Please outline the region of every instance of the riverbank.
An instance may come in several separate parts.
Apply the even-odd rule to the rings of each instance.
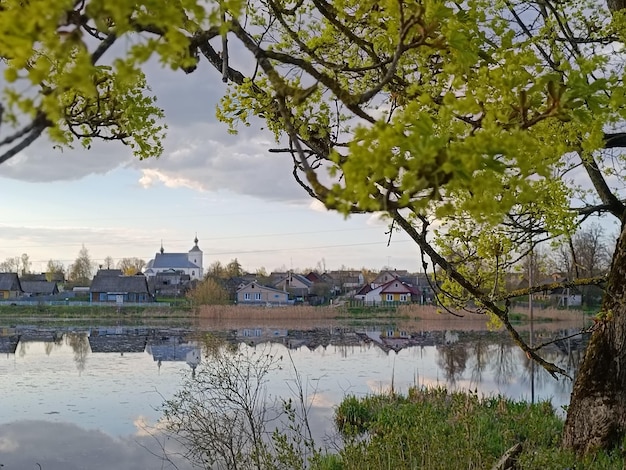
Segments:
[[[433,306],[408,305],[395,308],[352,308],[346,305],[317,307],[301,306],[274,307],[270,308],[235,305],[211,306],[200,306],[193,309],[181,307],[129,306],[102,305],[74,306],[70,303],[66,305],[44,306],[0,306],[0,318],[4,323],[27,322],[32,324],[55,323],[101,324],[106,323],[135,325],[156,324],[165,324],[192,327],[204,330],[238,328],[254,326],[270,328],[312,328],[319,327],[374,324],[410,331],[466,330],[487,331],[487,315],[457,312],[458,316],[440,310]],[[535,311],[534,324],[543,330],[583,328],[590,324],[590,316],[581,311],[569,310],[546,309]],[[520,331],[531,328],[528,315],[522,311],[516,311],[511,315]]]

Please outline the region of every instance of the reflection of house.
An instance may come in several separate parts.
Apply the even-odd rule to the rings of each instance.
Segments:
[[[288,304],[288,293],[280,290],[258,284],[255,280],[237,290],[237,303],[241,305],[283,305]]]
[[[184,361],[194,370],[201,360],[202,353],[201,349],[196,342],[183,342],[183,338],[176,336],[167,336],[169,337],[151,338],[148,343],[145,351],[151,355],[160,368],[161,362],[176,361]]]
[[[411,335],[407,332],[394,330],[387,330],[385,331],[366,331],[365,335],[367,339],[382,349],[386,352],[392,350],[396,352],[406,347],[414,345]]]
[[[244,341],[249,344],[256,344],[270,341],[275,342],[279,340],[283,341],[288,335],[288,330],[284,329],[254,328],[246,328],[235,331],[235,340]]]
[[[0,273],[0,299],[11,299],[20,296],[23,292],[20,281],[18,277],[17,273]]]
[[[162,245],[159,253],[156,253],[155,258],[149,261],[146,266],[144,273],[148,278],[154,276],[158,273],[166,271],[178,271],[183,273],[189,275],[191,279],[202,279],[203,275],[203,254],[198,245],[198,238],[194,238],[194,246],[186,253],[166,253]]]
[[[88,338],[92,353],[129,352],[144,352],[147,344],[147,335],[126,335],[128,334],[99,335],[92,331]]]
[[[59,293],[58,286],[56,282],[51,282],[43,280],[29,281],[22,280],[21,284],[24,295],[33,297],[55,295]]]
[[[149,293],[147,280],[145,276],[141,273],[131,276],[117,275],[117,270],[99,270],[93,280],[90,289],[90,302],[117,303],[124,303],[128,302],[137,303],[153,302],[153,296]]]
[[[0,353],[14,354],[17,348],[17,345],[20,339],[20,335],[16,334],[15,329],[3,328],[0,331]]]

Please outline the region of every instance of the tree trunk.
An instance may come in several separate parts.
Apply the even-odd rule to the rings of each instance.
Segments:
[[[601,311],[602,318],[597,321],[580,368],[576,377],[565,424],[563,444],[580,454],[600,448],[609,449],[619,444],[626,432],[626,230],[622,229],[613,258]]]

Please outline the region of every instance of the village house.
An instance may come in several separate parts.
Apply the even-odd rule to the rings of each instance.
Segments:
[[[17,273],[0,273],[0,299],[4,299],[4,300],[17,298],[23,294],[23,292],[19,278]]]
[[[288,293],[292,298],[296,298],[300,300],[303,300],[307,298],[311,292],[311,288],[313,283],[304,276],[290,272],[288,272],[281,278],[274,282],[273,286],[275,289],[282,290]]]
[[[24,296],[33,297],[51,296],[55,295],[59,293],[58,283],[44,280],[40,280],[30,281],[22,280],[21,284]]]
[[[236,301],[240,305],[285,305],[289,304],[289,296],[287,292],[270,287],[260,285],[255,280],[237,289]]]
[[[421,300],[421,292],[416,288],[410,284],[397,279],[393,279],[382,285],[368,284],[362,287],[355,295],[355,299],[361,300],[367,303],[375,304],[385,302],[409,303]]]
[[[119,304],[128,302],[135,303],[144,303],[154,301],[154,297],[149,292],[147,279],[144,275],[140,273],[130,276],[121,275],[121,270],[113,270],[103,269],[98,271],[92,282],[89,293],[90,302],[97,303],[115,303]]]
[[[337,271],[330,271],[328,274],[333,283],[335,288],[340,292],[346,294],[352,292],[356,292],[359,288],[365,284],[364,274],[360,271],[342,270]]]
[[[178,270],[170,269],[158,272],[153,276],[147,277],[148,281],[149,291],[160,297],[177,297],[184,296],[186,292],[192,288],[192,281],[190,275]]]

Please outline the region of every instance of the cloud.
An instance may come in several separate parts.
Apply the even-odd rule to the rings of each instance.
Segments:
[[[292,163],[290,157],[280,154],[272,154],[267,151],[274,145],[263,133],[233,136],[226,133],[222,125],[214,122],[199,122],[187,127],[171,126],[165,146],[164,155],[158,159],[131,162],[128,166],[138,170],[141,174],[137,181],[140,185],[147,188],[156,184],[162,184],[169,187],[185,187],[200,191],[214,191],[227,190],[237,194],[275,201],[301,201],[310,198],[294,180],[292,174]]]
[[[168,441],[167,454],[172,462],[164,461],[162,444],[166,442],[161,435],[137,436],[120,439],[112,437],[100,431],[84,429],[72,424],[41,421],[19,421],[0,425],[0,442],[9,442],[10,446],[0,447],[0,462],[8,469],[23,469],[36,468],[39,463],[44,470],[77,470],[87,468],[91,470],[127,470],[157,468],[187,470],[193,467],[177,454],[181,449],[172,447],[175,443]]]
[[[0,455],[1,453],[10,452],[16,452],[19,448],[19,443],[17,442],[13,439],[9,437],[0,436]]]
[[[2,165],[2,176],[28,182],[45,182],[78,180],[93,174],[105,174],[131,160],[132,156],[129,148],[118,142],[95,142],[89,150],[82,148],[80,144],[76,145],[74,149],[66,148],[62,150],[57,147],[46,137],[42,137],[25,150]]]
[[[159,64],[148,63],[146,69],[152,91],[158,98],[157,105],[164,109],[168,128],[164,143],[164,153],[159,159],[139,160],[133,157],[130,148],[119,142],[94,141],[90,149],[84,149],[78,144],[72,149],[60,149],[44,136],[2,167],[4,177],[30,182],[76,181],[91,175],[102,175],[119,168],[129,169],[139,173],[137,181],[144,189],[160,184],[170,188],[187,188],[202,192],[229,190],[236,194],[245,195],[273,201],[291,201],[308,199],[307,195],[293,179],[291,157],[285,154],[270,154],[269,149],[276,145],[272,133],[263,129],[260,120],[253,121],[251,126],[240,126],[238,135],[228,134],[226,124],[216,121],[215,107],[226,89],[219,76],[208,64],[202,65],[191,75],[160,68]]]
[[[139,184],[146,189],[158,183],[163,183],[166,187],[173,188],[185,187],[197,190],[203,190],[202,186],[199,182],[181,177],[171,177],[157,169],[146,169],[142,171],[142,175],[139,180]]]

